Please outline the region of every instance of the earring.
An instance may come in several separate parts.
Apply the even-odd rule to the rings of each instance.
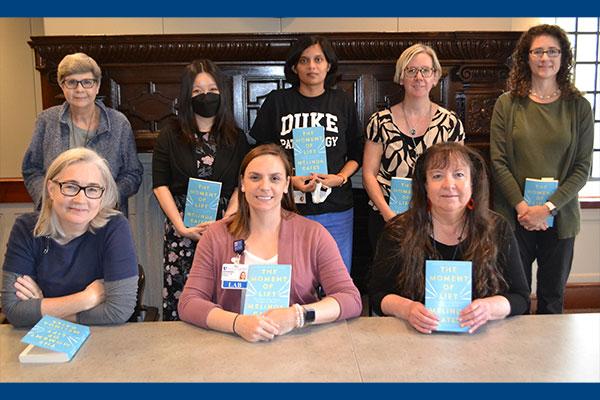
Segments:
[[[475,203],[473,198],[469,198],[471,199],[467,202],[466,207],[467,209],[472,210],[474,209]]]

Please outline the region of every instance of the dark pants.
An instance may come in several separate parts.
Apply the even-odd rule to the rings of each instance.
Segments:
[[[379,238],[385,226],[385,222],[383,218],[379,212],[374,210],[369,205],[368,214],[368,231],[369,239],[373,255],[375,255],[376,245]]]
[[[532,263],[536,258],[538,263],[537,278],[537,314],[559,314],[563,312],[565,286],[571,269],[574,251],[574,244],[575,238],[558,239],[556,228],[549,228],[545,231],[528,231],[518,224],[515,233],[519,245],[519,249],[527,280],[531,291],[532,277]]]

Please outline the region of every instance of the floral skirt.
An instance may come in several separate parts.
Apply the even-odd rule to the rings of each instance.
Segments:
[[[197,242],[185,237],[179,236],[170,220],[166,217],[164,231],[163,271],[164,275],[163,298],[163,320],[168,321],[174,321],[179,320],[177,309],[179,299],[191,268]],[[183,207],[185,203],[185,196],[174,196],[175,202],[183,219]]]

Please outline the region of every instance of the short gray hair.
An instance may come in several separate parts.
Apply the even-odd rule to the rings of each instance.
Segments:
[[[54,239],[59,241],[66,236],[57,220],[53,208],[53,203],[48,192],[48,182],[52,180],[69,166],[78,163],[88,163],[97,167],[101,175],[103,182],[101,182],[105,190],[101,199],[100,210],[90,223],[88,229],[91,232],[104,226],[108,223],[109,218],[120,213],[116,208],[119,196],[118,189],[107,163],[106,160],[101,157],[94,151],[87,148],[78,147],[68,150],[60,154],[50,165],[43,181],[43,186],[41,209],[39,217],[34,230],[34,236],[38,237],[43,236],[49,236]]]
[[[101,69],[95,60],[84,53],[79,52],[67,55],[62,59],[57,68],[57,80],[59,84],[69,75],[91,72],[95,78],[100,83],[102,76]]]
[[[404,71],[407,66],[416,55],[422,53],[429,55],[432,59],[433,68],[435,69],[434,75],[438,80],[443,70],[435,52],[431,47],[421,43],[417,43],[404,50],[397,61],[394,77],[393,81],[399,85],[404,77]]]

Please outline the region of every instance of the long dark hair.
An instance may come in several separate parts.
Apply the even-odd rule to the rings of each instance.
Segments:
[[[218,146],[233,147],[237,141],[239,136],[239,131],[229,107],[228,95],[225,87],[223,75],[220,70],[212,61],[205,59],[198,59],[186,66],[181,79],[181,83],[178,112],[178,120],[180,125],[183,138],[187,143],[195,143],[196,139],[195,134],[198,130],[196,121],[191,102],[193,85],[197,75],[204,72],[210,74],[216,83],[220,93],[220,103],[219,108],[210,132],[215,139]]]
[[[543,24],[532,27],[519,38],[515,49],[511,57],[512,61],[511,68],[507,82],[507,89],[516,97],[524,98],[528,96],[531,85],[532,76],[529,64],[529,53],[531,45],[534,39],[540,36],[545,35],[551,36],[559,42],[561,53],[561,65],[556,77],[557,83],[563,98],[572,98],[581,95],[581,92],[574,86],[572,78],[573,62],[573,53],[566,32],[558,26],[554,25]]]
[[[498,268],[498,246],[495,239],[495,222],[493,214],[489,209],[489,195],[488,176],[483,158],[475,151],[466,146],[452,142],[433,145],[418,158],[412,180],[412,196],[409,210],[405,213],[395,217],[387,224],[383,233],[394,245],[386,249],[377,248],[376,262],[397,263],[400,259],[404,264],[397,278],[397,283],[403,297],[421,301],[424,297],[424,264],[426,259],[440,258],[433,246],[431,236],[433,227],[429,209],[426,187],[426,172],[431,169],[443,169],[456,162],[464,163],[469,169],[471,173],[472,198],[474,202],[474,209],[466,211],[465,239],[461,244],[463,259],[473,261],[474,296],[485,297],[499,293],[508,286]],[[386,254],[385,259],[381,259],[381,254]]]
[[[314,35],[310,36],[302,36],[295,42],[288,54],[284,69],[286,79],[294,87],[299,86],[300,82],[298,75],[292,69],[297,65],[302,53],[309,47],[316,44],[319,44],[327,61],[330,65],[330,68],[326,76],[324,84],[325,88],[328,89],[332,87],[337,83],[339,76],[337,73],[338,67],[338,58],[329,40],[323,36]]]
[[[238,211],[233,215],[232,219],[228,224],[228,230],[234,237],[241,238],[247,238],[250,232],[250,208],[244,194],[241,189],[241,183],[247,167],[251,161],[258,157],[266,155],[271,155],[279,158],[282,162],[284,166],[286,177],[287,178],[292,176],[292,167],[287,155],[281,146],[274,144],[264,144],[254,148],[243,158],[240,168],[238,191]],[[291,178],[288,187],[288,192],[283,194],[281,205],[283,210],[293,212],[297,212],[293,196],[293,186],[292,188]]]

